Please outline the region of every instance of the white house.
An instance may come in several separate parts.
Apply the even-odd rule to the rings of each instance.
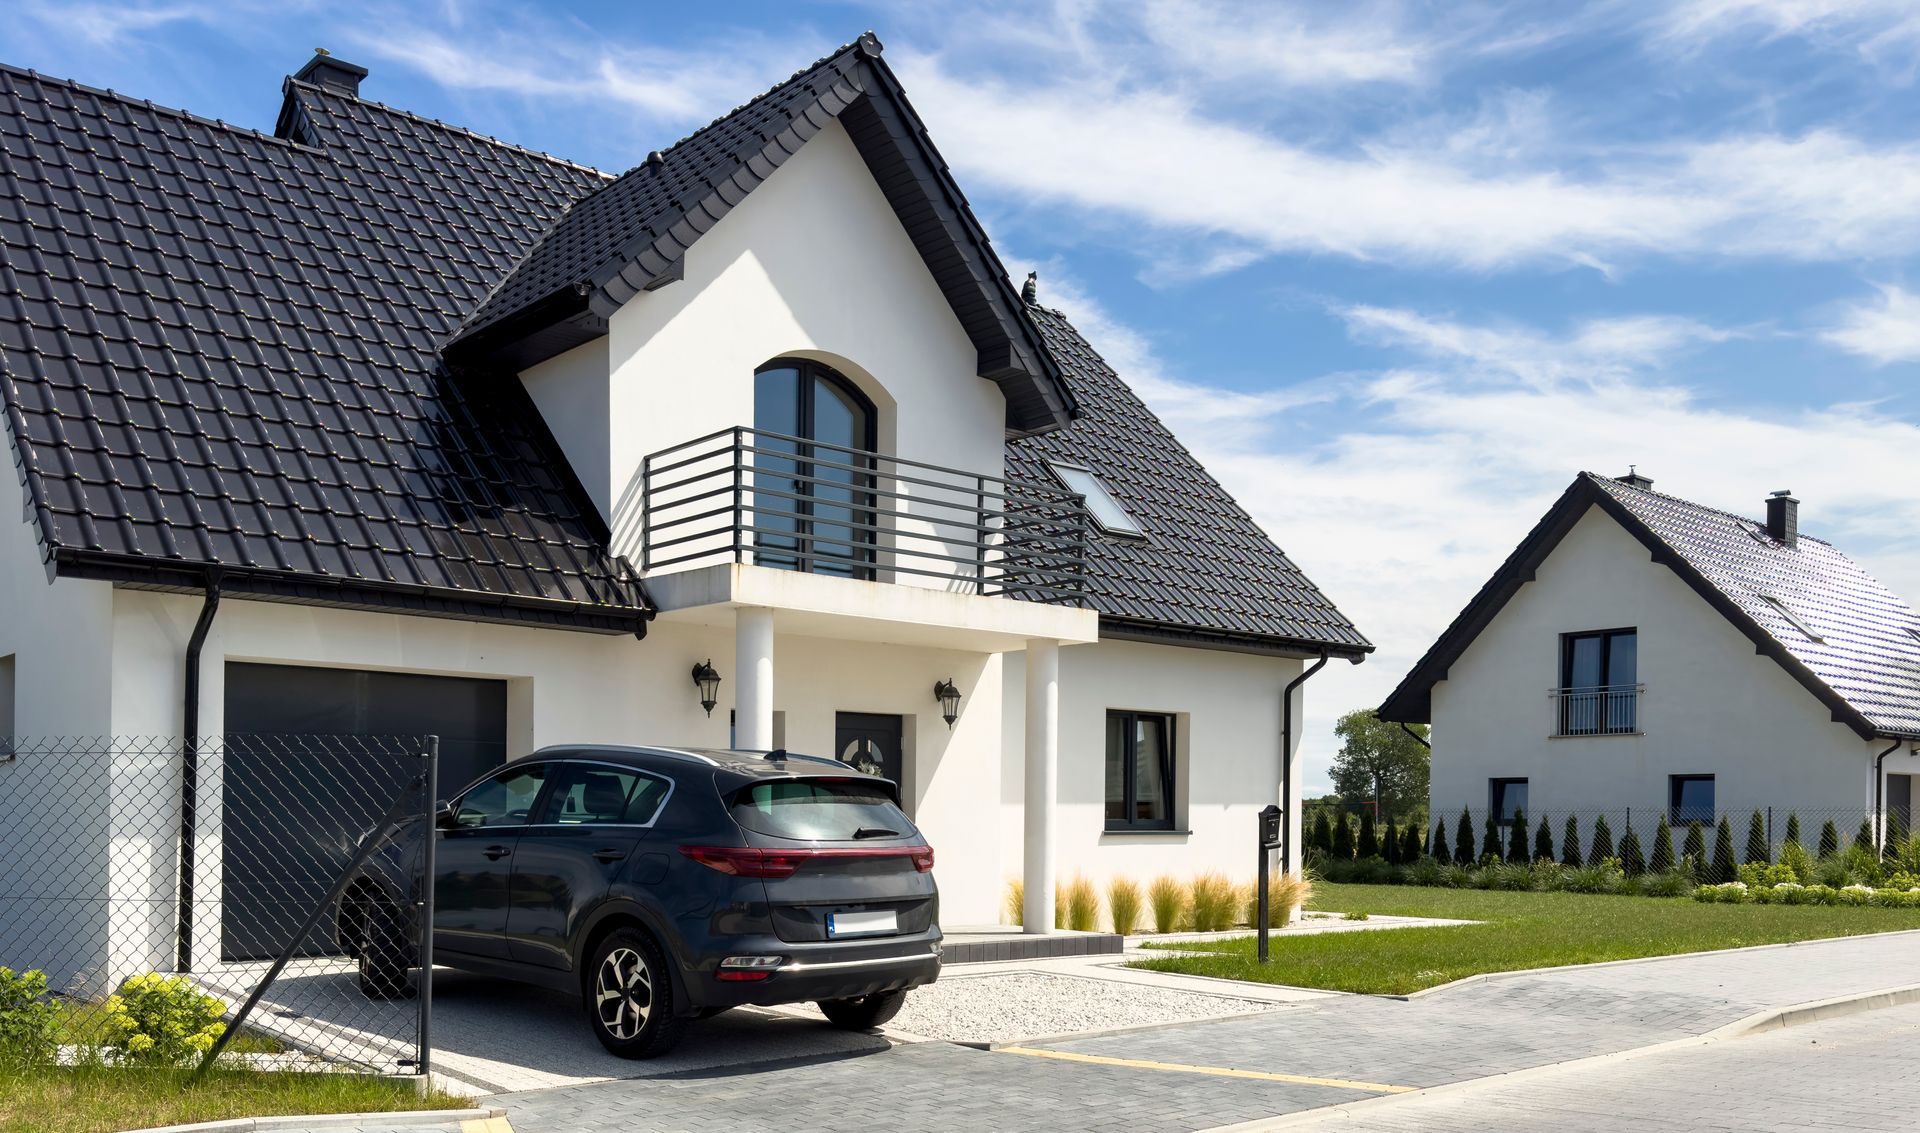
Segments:
[[[1606,477],[1582,472],[1379,709],[1385,719],[1432,724],[1432,801],[1439,816],[1490,808],[1504,820],[1521,807],[1532,817],[1608,814],[1616,836],[1625,810],[1633,808],[1643,840],[1660,815],[1678,823],[1730,814],[1738,825],[1751,811],[1773,809],[1777,842],[1788,813],[1836,822],[1843,838],[1867,815],[1898,811],[1910,824],[1920,766],[1920,614],[1829,543],[1800,532],[1797,500],[1784,491],[1765,499],[1765,519],[1751,519],[1652,491],[1646,476]]]
[[[441,735],[446,786],[544,745],[588,741],[772,748],[830,754],[893,777],[933,846],[948,924],[1000,922],[1007,879],[1026,877],[1026,924],[1052,926],[1053,878],[1217,871],[1252,877],[1256,811],[1280,798],[1298,745],[1302,678],[1326,657],[1358,662],[1372,647],[1154,417],[1064,317],[1013,286],[870,35],[615,178],[360,98],[364,70],[323,54],[286,82],[276,130],[268,135],[19,70],[2,70],[0,337],[11,457],[26,489],[25,520],[0,527],[0,723],[19,737],[381,732]],[[221,793],[237,754],[195,766],[193,819],[178,840],[184,762],[167,756],[170,778],[108,796],[96,837],[115,846],[84,885],[153,905],[153,922],[120,943],[119,967],[173,957],[169,901],[188,845],[195,901],[226,891]],[[185,951],[211,958],[220,926],[202,922]],[[707,664],[721,680],[710,707],[689,674]]]

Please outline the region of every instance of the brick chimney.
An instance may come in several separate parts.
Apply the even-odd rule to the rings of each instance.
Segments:
[[[1791,548],[1797,544],[1798,524],[1798,500],[1792,496],[1789,489],[1772,492],[1766,502],[1766,525],[1769,536],[1786,547]]]
[[[295,74],[294,79],[348,95],[358,97],[360,81],[369,73],[366,68],[335,58],[324,48],[317,48],[314,57]]]

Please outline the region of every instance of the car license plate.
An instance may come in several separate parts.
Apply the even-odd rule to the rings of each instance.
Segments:
[[[891,910],[829,913],[827,919],[827,935],[832,938],[851,936],[894,933],[898,931],[896,911]]]

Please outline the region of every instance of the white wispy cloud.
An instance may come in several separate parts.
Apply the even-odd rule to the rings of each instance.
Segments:
[[[1824,340],[1846,351],[1869,359],[1879,365],[1907,361],[1920,361],[1920,295],[1895,285],[1879,287],[1877,297],[1846,307],[1836,323],[1820,335]]]
[[[43,0],[26,0],[11,12],[13,18],[30,20],[72,32],[95,47],[110,47],[167,25],[188,22],[210,22],[221,10],[214,5],[199,3],[80,2],[54,3]]]

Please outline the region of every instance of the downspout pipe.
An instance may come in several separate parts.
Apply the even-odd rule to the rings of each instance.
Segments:
[[[192,972],[192,942],[199,762],[201,679],[201,653],[219,607],[221,574],[217,569],[207,573],[204,601],[185,651],[183,734],[180,798],[180,825],[178,838],[177,957],[176,971],[183,973]]]
[[[1282,732],[1282,743],[1280,765],[1280,781],[1283,809],[1289,812],[1284,817],[1287,828],[1283,835],[1283,849],[1280,873],[1284,877],[1292,872],[1292,862],[1298,850],[1290,833],[1296,816],[1292,814],[1291,767],[1294,748],[1293,697],[1297,689],[1326,666],[1330,658],[1328,652],[1322,651],[1317,660],[1286,685],[1283,691]]]
[[[1883,806],[1884,778],[1882,771],[1885,758],[1899,748],[1904,741],[1899,738],[1892,738],[1889,747],[1879,753],[1874,760],[1874,820],[1876,832],[1875,847],[1876,859],[1881,858],[1884,853],[1886,834]]]

